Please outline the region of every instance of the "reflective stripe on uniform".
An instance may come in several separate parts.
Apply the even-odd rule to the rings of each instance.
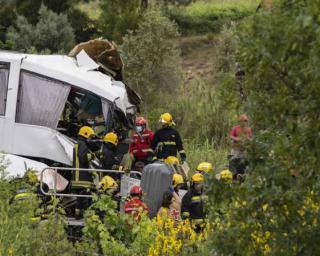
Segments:
[[[14,199],[17,200],[21,200],[32,197],[35,197],[36,195],[32,193],[24,192],[26,193],[20,193],[16,195],[15,195]]]
[[[79,187],[84,188],[82,187],[89,188],[93,187],[93,186],[92,182],[86,181],[81,181],[77,180],[79,181],[72,181],[72,187]]]
[[[176,142],[172,141],[166,141],[161,143],[163,143],[163,145],[171,145],[176,146]]]
[[[180,150],[179,153],[180,154],[185,153],[185,151],[184,150]]]
[[[78,155],[78,149],[79,145],[77,144],[75,144],[75,159],[76,157],[75,164],[75,169],[76,167],[75,176],[75,181],[79,181],[79,174],[80,176],[79,171],[80,173],[79,169],[80,167]]]
[[[153,150],[149,148],[150,149],[142,149],[142,152],[153,152]]]
[[[190,215],[190,213],[188,212],[182,212],[182,216],[185,217],[189,217]]]
[[[201,196],[193,196],[191,199],[192,203],[196,203],[201,202]]]
[[[203,195],[199,196],[193,196],[191,199],[192,203],[197,203],[208,199],[208,196],[206,195]]]

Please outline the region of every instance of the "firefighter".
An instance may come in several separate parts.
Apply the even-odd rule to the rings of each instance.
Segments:
[[[79,168],[88,169],[90,166],[90,161],[94,159],[95,157],[94,153],[90,151],[88,141],[94,136],[94,132],[92,128],[88,126],[84,126],[80,128],[78,135],[77,142],[74,147],[73,158],[73,167],[77,169],[73,172],[71,186],[72,193],[84,195],[89,195],[94,188],[94,181],[95,173],[87,171],[80,171]],[[78,197],[74,214],[76,218],[81,218],[85,209],[89,207],[91,203],[91,199],[88,198]]]
[[[137,117],[135,121],[135,130],[136,130],[132,137],[132,141],[133,141],[130,145],[129,150],[132,161],[132,168],[138,160],[146,164],[150,163],[152,160],[153,152],[151,148],[151,143],[154,137],[154,132],[149,129],[147,129],[147,124],[146,120],[142,117]]]
[[[191,187],[182,199],[182,203],[181,210],[183,219],[190,219],[192,226],[197,233],[201,232],[205,228],[205,223],[206,213],[204,208],[207,197],[203,193],[203,186],[204,178],[202,174],[196,173],[191,177],[192,185]]]
[[[202,162],[197,166],[196,171],[197,172],[203,175],[207,175],[211,172],[213,171],[213,167],[211,163],[207,162]]]
[[[128,214],[132,215],[136,222],[140,221],[141,217],[141,216],[144,212],[147,216],[148,212],[148,208],[145,203],[143,203],[142,199],[143,191],[140,186],[134,185],[130,190],[130,199],[125,203],[124,210],[126,214]]]
[[[179,193],[180,188],[184,185],[184,180],[182,175],[178,174],[174,174],[173,177],[173,186],[174,190],[178,195]]]
[[[40,184],[38,178],[36,174],[33,170],[29,169],[25,174],[22,180],[23,181],[20,188],[17,192],[13,199],[13,202],[17,203],[25,200],[32,199],[39,199],[39,209],[36,209],[34,216],[31,220],[34,221],[39,221],[43,219],[46,219],[48,215],[48,205],[53,202],[51,196],[44,195],[41,190],[40,188]],[[43,183],[42,186],[43,191],[48,192],[49,190],[47,184]]]
[[[105,135],[103,139],[103,144],[100,153],[101,161],[102,165],[102,169],[109,170],[113,170],[118,169],[120,162],[116,156],[117,147],[118,143],[118,137],[116,133],[112,132],[110,132]],[[115,173],[111,173],[113,174],[109,174],[112,178],[116,180],[120,179],[119,175]]]
[[[162,128],[157,131],[151,144],[151,149],[155,152],[157,159],[163,160],[170,156],[175,156],[176,158],[178,153],[180,154],[181,162],[186,161],[186,155],[184,150],[182,141],[179,132],[171,127],[175,124],[172,117],[170,113],[165,113],[160,116],[160,121]]]
[[[121,198],[118,183],[110,176],[107,175],[103,177],[99,183],[99,195],[106,194],[110,195],[113,201],[115,201],[117,204],[117,210],[120,210],[120,206]],[[99,215],[100,217],[104,217],[104,213],[102,211]]]

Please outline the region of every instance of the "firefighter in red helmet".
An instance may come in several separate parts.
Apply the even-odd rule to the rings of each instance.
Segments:
[[[126,214],[129,214],[133,216],[133,217],[136,221],[140,221],[142,213],[143,214],[148,214],[148,208],[145,203],[142,202],[143,191],[140,186],[134,185],[130,190],[130,198],[125,204],[124,209]]]
[[[135,121],[135,133],[134,133],[132,138],[132,142],[129,149],[130,155],[133,161],[131,166],[134,166],[136,162],[140,161],[146,164],[150,163],[152,161],[153,153],[152,149],[151,148],[151,142],[154,137],[154,132],[147,128],[147,122],[145,118],[141,117],[137,117]]]

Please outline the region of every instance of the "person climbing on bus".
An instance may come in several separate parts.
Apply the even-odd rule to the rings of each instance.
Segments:
[[[144,202],[142,201],[143,191],[140,186],[134,185],[130,190],[130,196],[129,200],[125,203],[124,210],[126,214],[128,214],[132,215],[135,220],[135,221],[139,222],[141,219],[141,215],[144,214],[148,215],[148,208]]]
[[[137,161],[142,162],[145,164],[151,163],[153,155],[153,151],[151,148],[151,143],[154,137],[154,132],[151,130],[147,128],[147,122],[145,118],[141,117],[137,117],[135,121],[135,131],[132,137],[132,142],[130,145],[129,150],[132,161],[132,167],[134,166]]]
[[[94,130],[88,126],[84,126],[80,128],[77,139],[77,142],[74,147],[73,154],[73,167],[77,169],[72,173],[71,187],[72,193],[80,194],[85,195],[89,195],[95,188],[94,183],[95,173],[88,171],[81,171],[78,169],[89,169],[91,160],[95,159],[95,154],[89,149],[88,142],[94,135]],[[74,214],[76,218],[82,218],[85,209],[87,209],[90,205],[92,200],[88,198],[78,197]]]
[[[103,144],[100,151],[100,160],[102,165],[102,169],[109,170],[116,170],[120,164],[120,162],[116,156],[117,147],[118,143],[118,138],[117,134],[113,132],[108,132],[103,138]],[[113,178],[113,179],[118,180],[121,178],[119,174],[113,173],[108,174]],[[101,180],[104,175],[105,174],[101,173]]]
[[[206,216],[205,205],[207,198],[203,193],[204,178],[202,174],[196,173],[191,177],[192,185],[191,187],[182,199],[182,203],[181,210],[183,219],[190,219],[192,226],[197,233],[201,232],[204,229]]]
[[[184,150],[182,141],[180,135],[178,131],[172,128],[175,124],[172,115],[168,113],[165,113],[160,116],[160,121],[162,128],[155,132],[154,138],[151,144],[151,147],[155,154],[158,159],[165,159],[170,156],[175,156],[176,158],[178,153],[180,154],[180,158],[182,163],[186,160],[186,154]]]

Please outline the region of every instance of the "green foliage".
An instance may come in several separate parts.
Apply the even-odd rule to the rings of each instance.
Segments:
[[[42,209],[39,208],[39,199],[35,196],[31,196],[24,200],[13,200],[17,190],[21,188],[23,181],[15,180],[8,182],[8,177],[5,171],[6,166],[11,163],[5,163],[4,159],[0,159],[0,188],[1,192],[0,197],[0,255],[15,255],[19,256],[26,255],[72,255],[74,250],[71,243],[67,240],[63,218],[58,215],[50,215],[48,220],[41,222],[33,220],[35,213],[40,213]]]
[[[137,28],[141,15],[142,10],[141,9],[140,0],[123,1],[121,0],[102,0],[100,3],[101,12],[99,20],[101,30],[103,37],[110,39],[118,43],[122,43],[122,37],[127,34],[129,30],[133,30]]]
[[[185,7],[181,7],[173,8],[169,10],[169,17],[177,23],[182,34],[193,34],[214,33],[219,32],[224,25],[229,23],[232,21],[238,21],[251,14],[256,10],[256,5],[249,1],[244,1],[239,4],[239,1],[232,3],[224,3],[220,1],[199,1]]]
[[[126,79],[132,87],[136,89],[147,101],[151,102],[151,92],[153,92],[154,97],[158,97],[155,92],[164,91],[173,91],[181,84],[180,54],[174,39],[179,35],[176,26],[168,18],[162,15],[160,11],[156,10],[149,10],[144,15],[137,30],[124,37],[121,49],[123,53],[123,58],[126,65],[125,71]]]
[[[83,229],[84,239],[88,241],[92,241],[97,248],[105,255],[147,255],[148,250],[151,243],[154,239],[155,235],[152,228],[152,223],[146,216],[142,216],[141,221],[137,224],[130,215],[120,215],[116,208],[117,204],[111,198],[109,195],[100,195],[96,200],[91,210],[88,210],[86,214],[86,225]]]
[[[320,140],[319,133],[319,99],[320,93],[318,84],[319,74],[317,66],[319,59],[319,21],[320,1],[304,1],[300,0],[288,1],[283,0],[274,5],[272,11],[263,11],[246,21],[239,33],[238,59],[246,73],[245,90],[248,96],[246,106],[254,123],[254,139],[248,148],[250,163],[250,172],[244,184],[237,187],[226,188],[233,191],[234,195],[220,221],[212,215],[216,231],[212,234],[211,245],[219,254],[225,255],[234,254],[234,248],[237,248],[237,255],[315,255],[319,254],[319,178],[318,170],[320,162],[318,144]]]
[[[72,28],[68,22],[67,16],[63,14],[57,14],[52,11],[47,9],[43,4],[39,10],[39,22],[35,25],[30,24],[24,16],[17,16],[16,26],[9,29],[7,36],[7,44],[11,45],[13,50],[22,50],[22,49],[33,52],[39,52],[64,53],[69,51],[74,46],[74,33]]]

